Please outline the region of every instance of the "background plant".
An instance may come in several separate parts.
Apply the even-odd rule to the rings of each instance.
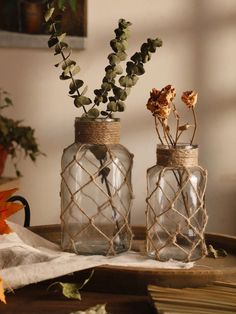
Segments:
[[[151,54],[156,52],[156,48],[162,46],[162,42],[159,38],[153,39],[149,39],[141,46],[140,51],[135,53],[126,64],[125,74],[121,63],[127,59],[127,49],[131,23],[123,19],[119,19],[118,26],[115,30],[115,38],[109,42],[113,52],[108,55],[109,64],[105,69],[105,74],[101,84],[100,88],[94,90],[95,96],[93,100],[86,96],[88,88],[81,79],[77,79],[76,75],[80,72],[80,68],[77,64],[71,57],[71,49],[65,41],[66,34],[61,31],[61,15],[56,13],[54,1],[48,1],[47,4],[48,9],[45,15],[46,26],[50,34],[48,45],[50,48],[54,47],[54,55],[61,55],[61,61],[54,65],[57,67],[61,66],[62,72],[59,79],[64,80],[70,80],[69,91],[69,95],[74,99],[74,105],[78,108],[82,108],[84,117],[95,119],[100,115],[107,117],[112,117],[112,113],[117,111],[121,112],[125,110],[125,101],[130,92],[132,87],[137,83],[139,77],[145,73],[144,64],[151,59]],[[101,103],[105,106],[104,110],[100,109]]]
[[[197,93],[194,91],[187,91],[183,92],[181,98],[184,103],[189,110],[191,110],[193,117],[193,124],[186,123],[180,124],[181,119],[174,102],[176,95],[176,90],[172,85],[168,85],[160,90],[154,88],[150,93],[150,97],[148,100],[147,107],[152,113],[154,117],[155,121],[156,130],[161,144],[166,144],[170,147],[175,148],[184,132],[193,126],[193,132],[189,144],[192,145],[195,137],[197,126],[197,121],[195,111],[195,106],[197,102]],[[171,113],[175,119],[176,123],[175,131],[172,132],[170,128],[169,120]]]
[[[19,159],[22,154],[26,157],[29,157],[34,163],[37,157],[42,154],[39,149],[38,144],[34,135],[35,130],[28,126],[23,126],[21,120],[14,120],[6,117],[1,114],[3,109],[13,105],[12,101],[8,93],[0,88],[0,144],[7,152],[11,157],[17,176],[21,176],[21,173],[18,168],[18,163]]]

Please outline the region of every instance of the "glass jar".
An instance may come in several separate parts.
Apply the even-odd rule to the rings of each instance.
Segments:
[[[146,247],[147,254],[152,258],[162,261],[175,260],[188,262],[202,258],[206,253],[206,247],[204,239],[204,232],[207,221],[207,215],[205,205],[205,192],[207,180],[207,171],[198,165],[198,147],[182,144],[176,146],[176,148],[171,148],[162,144],[157,146],[157,164],[147,170],[147,197],[146,226],[147,230]]]
[[[129,250],[131,246],[132,234],[130,223],[130,214],[133,196],[131,182],[131,176],[133,157],[125,147],[119,144],[120,134],[120,123],[119,119],[107,119],[85,120],[76,117],[75,124],[75,143],[65,149],[62,157],[61,190],[61,220],[62,242],[62,249],[80,254],[93,254],[112,255]]]

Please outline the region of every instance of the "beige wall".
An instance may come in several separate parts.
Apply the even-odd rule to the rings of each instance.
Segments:
[[[81,77],[88,84],[91,97],[93,89],[99,87],[107,62],[106,57],[110,51],[109,41],[113,36],[113,31],[119,18],[123,17],[133,22],[129,51],[133,53],[147,37],[159,36],[163,39],[164,45],[146,66],[146,73],[133,89],[127,103],[127,110],[122,116],[123,127],[122,141],[135,155],[135,164],[133,173],[134,191],[136,196],[132,218],[134,224],[144,224],[145,192],[145,169],[155,163],[155,148],[157,140],[151,115],[144,107],[151,87],[158,88],[170,83],[176,87],[179,96],[182,90],[191,89],[199,90],[199,102],[197,108],[199,127],[197,141],[201,146],[200,163],[209,170],[209,178],[207,198],[209,217],[208,231],[236,234],[236,149],[235,145],[236,121],[236,60],[235,56],[236,46],[236,0],[230,0],[147,0],[121,0],[117,1],[101,0],[88,0],[88,37],[85,50],[73,54],[82,68]],[[35,166],[26,161],[22,161],[21,166],[24,177],[21,182],[21,194],[25,195],[32,207],[32,225],[47,224],[59,222],[59,203],[60,159],[63,148],[73,141],[73,118],[79,114],[67,96],[67,84],[58,79],[58,71],[53,66],[55,59],[49,50],[12,49],[0,49],[0,85],[12,93],[15,103],[14,110],[8,110],[9,116],[25,119],[25,123],[35,127],[37,137],[47,157],[40,158]],[[12,170],[8,166],[8,175]],[[22,217],[17,217],[16,220],[20,221]]]

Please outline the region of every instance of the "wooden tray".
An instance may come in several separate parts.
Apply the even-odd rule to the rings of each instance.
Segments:
[[[228,256],[224,258],[220,258],[216,259],[207,257],[201,260],[197,261],[195,266],[191,269],[157,269],[143,268],[137,271],[137,268],[127,267],[108,266],[104,267],[96,267],[93,277],[87,285],[85,289],[91,291],[132,293],[141,294],[145,293],[148,284],[180,288],[185,287],[197,287],[206,285],[214,281],[236,281],[236,237],[218,234],[206,234],[206,240],[207,244],[212,244],[216,248],[222,248],[227,251]],[[55,243],[59,243],[60,239],[60,225],[50,225],[48,226],[43,226],[31,227],[30,230]],[[145,231],[144,227],[133,227],[134,236],[133,250],[144,246]],[[65,280],[82,280],[87,277],[91,270],[87,270],[74,274],[73,278],[66,276]]]

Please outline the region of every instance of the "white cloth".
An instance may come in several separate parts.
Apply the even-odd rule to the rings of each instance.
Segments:
[[[98,266],[104,266],[108,265],[115,266],[131,266],[138,269],[143,268],[152,268],[187,269],[193,267],[194,263],[186,263],[174,261],[164,262],[160,262],[148,258],[140,253],[131,251],[120,254],[114,257],[109,257],[97,255],[87,256],[83,256],[70,253],[62,252],[59,246],[46,240],[30,231],[12,222],[8,222],[14,232],[7,235],[0,235],[0,275],[4,282],[5,288],[10,287],[14,289],[20,287],[45,280],[54,278],[78,271],[91,268]]]

